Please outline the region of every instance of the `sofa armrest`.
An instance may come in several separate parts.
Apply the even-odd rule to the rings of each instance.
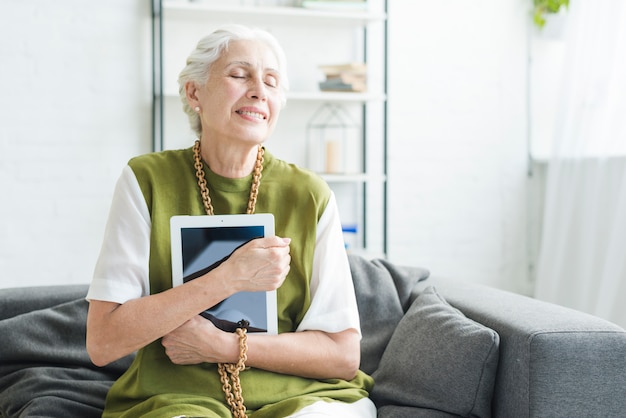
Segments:
[[[497,331],[500,337],[500,356],[493,401],[493,412],[495,417],[522,417],[621,416],[626,410],[626,332],[615,324],[581,312],[516,294],[484,286],[436,278],[429,280],[450,303],[470,318]]]
[[[103,367],[97,367],[90,360],[85,346],[88,303],[85,299],[88,285],[62,285],[54,286],[0,289],[0,311],[4,317],[0,320],[0,335],[4,336],[0,348],[0,417],[7,417],[101,417],[106,395],[111,385],[129,366],[133,359],[133,354]]]
[[[66,285],[25,287],[0,289],[0,320],[13,317],[31,311],[48,308],[69,301],[85,297],[89,286],[80,284],[78,285]]]

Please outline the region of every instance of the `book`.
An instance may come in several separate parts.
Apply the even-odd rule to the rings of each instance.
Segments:
[[[362,63],[347,63],[349,64],[325,65],[318,66],[324,73],[326,79],[318,84],[321,91],[338,91],[365,92],[367,89],[366,65]]]
[[[368,90],[366,88],[364,84],[347,83],[340,79],[335,79],[333,80],[319,81],[319,86],[320,90],[325,91],[348,91],[362,93]]]
[[[365,63],[355,62],[351,62],[353,63],[334,64],[318,65],[319,69],[327,76],[332,75],[344,74],[348,73],[350,74],[365,75],[367,71],[367,66]]]

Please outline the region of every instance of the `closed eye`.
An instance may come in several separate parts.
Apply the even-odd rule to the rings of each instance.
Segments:
[[[272,76],[267,76],[269,77],[266,77],[265,81],[264,81],[267,86],[274,88],[278,87],[278,80],[276,77]]]

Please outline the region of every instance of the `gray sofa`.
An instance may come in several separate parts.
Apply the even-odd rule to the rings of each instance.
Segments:
[[[614,324],[586,314],[484,286],[430,277],[425,269],[397,266],[382,260],[367,260],[351,255],[350,260],[362,324],[362,369],[374,376],[376,384],[371,395],[378,407],[380,417],[487,417],[626,417],[626,332]],[[84,349],[86,308],[84,285],[0,289],[0,413],[0,417],[99,417],[108,387],[129,366],[130,356],[103,368],[91,365]]]

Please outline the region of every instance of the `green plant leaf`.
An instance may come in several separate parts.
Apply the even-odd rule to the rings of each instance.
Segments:
[[[566,9],[569,5],[569,0],[533,0],[533,20],[534,24],[540,28],[543,28],[546,23],[546,20],[544,16],[547,13],[558,13],[563,5]]]

